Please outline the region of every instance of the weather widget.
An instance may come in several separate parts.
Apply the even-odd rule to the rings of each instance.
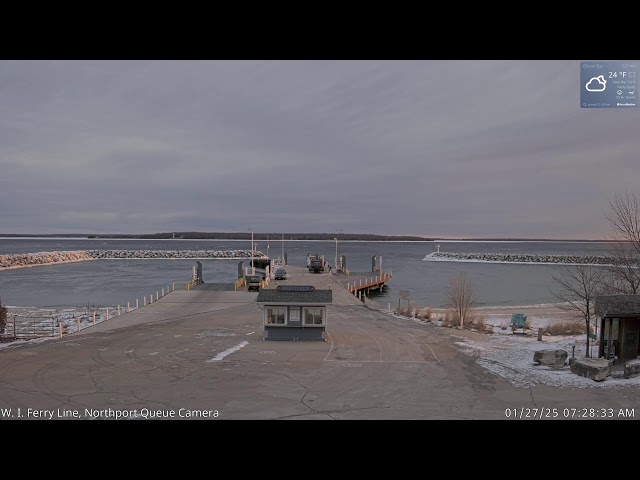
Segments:
[[[638,79],[638,61],[606,61],[602,62],[594,61],[582,61],[580,72],[580,102],[581,108],[633,108],[638,106],[638,93],[637,89]]]

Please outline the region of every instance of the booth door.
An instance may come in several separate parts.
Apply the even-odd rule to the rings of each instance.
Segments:
[[[302,325],[301,312],[301,308],[299,307],[289,307],[289,314],[288,325],[292,327],[297,327]]]

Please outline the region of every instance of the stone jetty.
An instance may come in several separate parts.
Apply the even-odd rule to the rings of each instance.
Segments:
[[[0,255],[0,270],[66,263],[102,259],[236,259],[251,258],[251,250],[90,250],[88,251],[61,251],[30,253],[6,255]],[[254,251],[254,258],[260,258],[266,256],[260,251]]]
[[[96,259],[234,259],[251,258],[251,250],[89,250],[86,253]],[[264,257],[263,253],[259,251],[254,251],[254,257]]]
[[[509,254],[493,253],[464,253],[442,252],[434,252],[427,255],[424,259],[426,261],[461,261],[472,262],[517,263],[554,264],[580,264],[611,265],[613,262],[613,258],[605,256],[580,256],[558,255]]]
[[[94,257],[85,251],[55,251],[51,252],[42,252],[7,255],[0,255],[0,270],[35,266],[85,261],[94,259]]]

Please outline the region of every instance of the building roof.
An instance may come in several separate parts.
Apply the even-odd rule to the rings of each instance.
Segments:
[[[261,289],[258,294],[257,301],[259,303],[281,303],[286,304],[293,303],[324,304],[332,304],[332,290],[297,291],[279,291],[276,289]]]
[[[640,317],[640,295],[626,294],[628,295],[600,295],[595,297],[595,306],[596,314],[601,317]]]

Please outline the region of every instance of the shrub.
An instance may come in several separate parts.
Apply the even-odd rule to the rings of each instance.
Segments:
[[[553,323],[548,325],[544,328],[543,333],[551,335],[576,335],[580,334],[585,333],[585,327],[580,323],[574,322],[564,321]]]
[[[459,326],[459,320],[457,319],[457,315],[453,312],[449,310],[446,310],[443,322],[443,326],[452,327]]]
[[[470,315],[468,320],[465,320],[465,327],[471,329],[473,328],[482,333],[493,333],[493,330],[492,326],[485,323],[485,318],[481,316],[474,315]]]
[[[430,320],[432,318],[433,312],[431,308],[429,307],[427,307],[422,315],[422,319],[426,320]]]

